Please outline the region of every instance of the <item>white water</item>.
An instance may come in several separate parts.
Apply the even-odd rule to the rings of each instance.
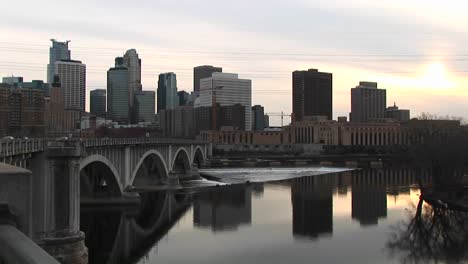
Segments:
[[[262,182],[278,181],[303,177],[308,176],[320,175],[348,171],[353,169],[345,168],[317,167],[283,167],[281,168],[234,168],[212,169],[205,169],[199,170],[200,175],[214,181],[217,181],[225,183],[229,183]]]

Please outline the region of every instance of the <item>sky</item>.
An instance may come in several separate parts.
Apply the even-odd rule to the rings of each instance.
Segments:
[[[3,9],[0,27],[0,76],[23,76],[26,80],[45,79],[50,39],[69,40],[72,59],[80,60],[87,65],[87,91],[106,87],[106,72],[114,63],[114,58],[123,55],[127,49],[135,48],[142,60],[142,81],[144,90],[156,90],[158,75],[164,72],[176,72],[179,90],[193,91],[193,67],[207,64],[223,67],[224,72],[238,73],[239,77],[252,80],[253,104],[262,104],[267,113],[292,112],[291,71],[313,68],[333,73],[333,116],[348,116],[350,109],[350,89],[358,85],[359,81],[376,81],[380,87],[387,89],[387,105],[395,103],[401,108],[410,109],[413,117],[425,112],[468,118],[468,17],[466,13],[468,2],[457,0],[436,1],[432,0],[386,0],[376,1],[354,0],[314,0],[239,0],[235,1],[191,0],[166,1],[152,0],[55,1],[16,0],[8,2],[8,7]],[[273,125],[278,125],[279,117],[271,117]]]

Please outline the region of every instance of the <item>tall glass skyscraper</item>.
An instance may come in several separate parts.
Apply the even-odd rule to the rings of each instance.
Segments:
[[[177,92],[177,82],[175,73],[169,72],[171,73],[164,73],[159,75],[158,85],[157,92],[157,108],[158,112],[161,110],[165,110],[172,109],[176,108],[179,104],[179,98]]]
[[[47,83],[53,83],[54,77],[56,71],[55,68],[55,64],[57,61],[66,60],[70,60],[71,58],[71,53],[68,47],[69,40],[62,42],[56,41],[55,39],[51,39],[52,43],[52,47],[50,47],[49,52],[49,63],[47,66]]]
[[[130,107],[133,106],[134,100],[134,92],[142,91],[141,76],[141,60],[138,55],[135,49],[127,50],[123,57],[117,57],[115,60],[115,67],[126,67],[128,70],[128,75],[129,97],[129,101]]]
[[[107,73],[107,103],[108,117],[115,121],[128,124],[130,111],[129,110],[129,100],[128,69],[124,67],[117,67],[113,68],[110,68]]]

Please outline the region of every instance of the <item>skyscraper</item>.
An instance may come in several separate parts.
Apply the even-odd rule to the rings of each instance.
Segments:
[[[188,105],[188,104],[190,100],[190,94],[185,91],[180,91],[178,92],[179,102],[179,106],[181,106]]]
[[[57,61],[66,60],[70,60],[71,58],[71,53],[68,47],[69,40],[62,42],[56,41],[55,39],[51,39],[52,43],[52,47],[49,48],[49,63],[47,67],[47,81],[49,84],[53,82],[55,73],[56,73],[55,64]]]
[[[106,90],[104,89],[96,89],[90,92],[90,110],[91,114],[93,114],[97,116],[104,117],[106,114]]]
[[[245,79],[239,79],[238,74],[228,73],[222,73],[216,72],[212,74],[212,77],[201,79],[200,86],[200,94],[195,103],[195,108],[204,107],[212,107],[213,89],[215,90],[216,100],[216,104],[223,106],[231,106],[237,104],[239,104],[245,107],[245,130],[252,130],[251,116],[252,112],[251,110],[252,98],[252,85],[251,80]]]
[[[108,117],[117,122],[122,123],[128,124],[129,120],[130,111],[129,110],[129,94],[128,69],[125,67],[117,67],[113,68],[110,68],[107,73],[107,85],[108,101],[107,103]]]
[[[310,69],[306,71],[294,71],[292,74],[293,96],[293,116],[295,121],[301,121],[306,116],[326,116],[330,121],[332,118],[332,74],[321,72],[315,69]]]
[[[371,82],[360,82],[359,86],[351,89],[351,106],[350,121],[355,122],[364,123],[372,121],[371,119],[380,119],[385,118],[386,102],[386,89],[377,89],[377,83]]]
[[[136,109],[137,114],[138,122],[151,122],[154,120],[155,116],[155,92],[153,91],[137,91],[139,92],[135,92],[135,103],[134,105]]]
[[[158,85],[157,92],[157,111],[164,110],[173,109],[178,106],[179,102],[179,98],[177,92],[177,81],[175,73],[169,72],[171,73],[164,73],[159,75]]]
[[[65,109],[85,111],[85,102],[86,80],[86,65],[80,61],[72,60],[62,60],[55,62],[55,74],[58,75],[61,82],[61,87],[63,91],[64,101],[65,105]]]
[[[200,80],[202,79],[211,77],[213,72],[222,72],[222,67],[217,67],[209,65],[202,65],[204,66],[200,66],[194,67],[194,82],[193,87],[195,94],[196,98],[197,97],[199,96],[200,86]]]
[[[128,78],[129,94],[130,100],[129,98],[130,107],[133,106],[134,98],[134,92],[140,91],[142,90],[141,77],[141,60],[138,55],[135,49],[127,50],[123,57],[117,57],[115,60],[115,67],[126,67],[128,70]]]

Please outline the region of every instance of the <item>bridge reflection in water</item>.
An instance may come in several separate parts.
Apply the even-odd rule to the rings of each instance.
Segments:
[[[81,229],[86,235],[85,243],[89,251],[89,264],[98,263],[102,264],[107,263],[134,263],[147,254],[150,249],[162,238],[189,208],[191,203],[191,196],[187,194],[168,191],[161,191],[163,192],[140,193],[140,197],[141,201],[139,206],[132,205],[127,207],[97,206],[88,205],[81,208]]]

